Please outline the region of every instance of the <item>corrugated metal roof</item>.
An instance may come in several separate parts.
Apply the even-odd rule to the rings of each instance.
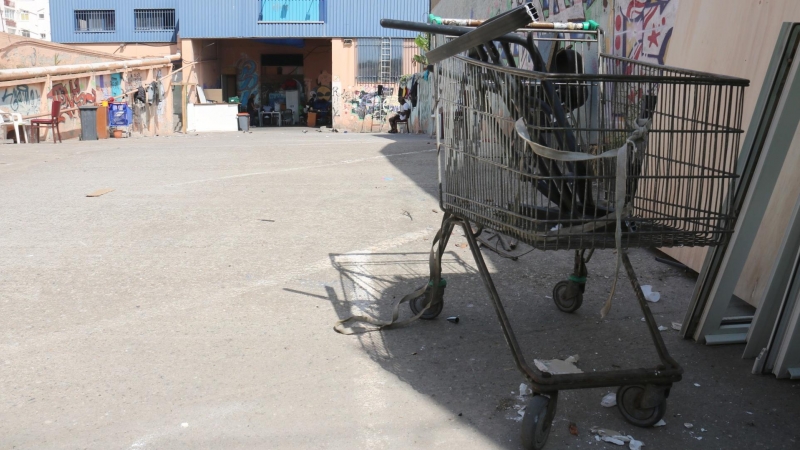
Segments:
[[[263,11],[262,0],[142,0],[119,2],[111,2],[107,0],[58,0],[51,3],[52,41],[66,43],[112,42],[171,42],[175,40],[175,33],[167,31],[134,31],[134,9],[144,8],[149,9],[173,8],[177,11],[179,34],[182,38],[305,38],[344,37],[348,38],[369,37],[414,37],[416,33],[381,28],[379,21],[383,18],[416,21],[425,21],[430,0],[290,0],[307,3],[319,3],[319,22],[291,23],[286,22],[280,23],[260,21]],[[75,10],[115,10],[115,31],[105,32],[75,32]],[[267,20],[279,18],[268,15]]]

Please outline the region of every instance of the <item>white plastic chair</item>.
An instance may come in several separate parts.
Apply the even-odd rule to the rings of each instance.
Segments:
[[[25,126],[31,127],[30,121],[23,119],[21,114],[15,113],[0,112],[0,118],[2,118],[2,122],[0,125],[3,127],[4,133],[8,126],[14,126],[14,133],[17,144],[21,144],[20,133],[20,129],[25,140],[25,144],[29,143],[28,134],[25,129]]]

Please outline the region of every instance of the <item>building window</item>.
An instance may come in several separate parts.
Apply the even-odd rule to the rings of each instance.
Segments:
[[[283,23],[324,22],[324,0],[261,0],[261,5],[259,19],[260,22],[274,23]]]
[[[21,30],[21,35],[24,37],[30,38],[31,36],[30,31],[28,30]]]
[[[29,13],[25,12],[24,12],[20,14],[22,15],[21,16],[20,20],[23,21],[29,21]]]
[[[356,82],[360,84],[378,84],[385,83],[390,84],[397,83],[402,74],[415,73],[421,69],[413,62],[414,55],[419,54],[419,49],[411,39],[396,39],[362,38],[356,40]]]
[[[175,28],[175,9],[135,9],[135,31],[173,31]]]
[[[3,12],[3,16],[5,19],[9,19],[13,20],[14,18],[14,10],[9,8],[5,8]]]
[[[45,40],[46,38],[47,40],[47,36],[46,33],[41,33],[41,39]]]
[[[44,19],[45,18],[45,14],[41,13],[38,15],[40,19]]]
[[[74,10],[75,24],[75,32],[112,32],[116,30],[115,21],[115,10]]]
[[[10,34],[14,35],[18,34],[15,32],[18,31],[14,28],[7,28],[7,33]]]

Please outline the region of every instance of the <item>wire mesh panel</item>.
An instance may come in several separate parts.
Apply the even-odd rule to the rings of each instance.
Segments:
[[[735,165],[740,136],[743,91],[748,81],[647,64],[606,55],[591,57],[579,45],[585,34],[574,42],[562,37],[543,58],[536,52],[548,73],[501,66],[495,57],[477,54],[448,58],[437,65],[443,135],[441,141],[442,202],[447,211],[484,226],[515,237],[539,249],[615,248],[615,227],[620,223],[624,247],[706,246],[720,243],[732,232],[733,218],[728,207],[736,174]],[[522,139],[517,126],[530,141]]]

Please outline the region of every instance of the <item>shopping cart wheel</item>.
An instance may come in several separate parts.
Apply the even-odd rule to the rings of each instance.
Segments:
[[[573,281],[564,280],[556,284],[553,290],[553,299],[558,309],[564,312],[571,313],[577,310],[581,307],[583,299],[583,294],[579,285]]]
[[[551,428],[551,424],[555,414],[556,402],[556,397],[550,398],[540,395],[535,395],[526,407],[522,423],[522,427],[521,438],[523,446],[526,450],[538,450],[543,449],[547,440]]]
[[[662,419],[666,410],[666,398],[662,398],[660,402],[655,407],[641,408],[641,400],[645,391],[644,386],[634,385],[622,386],[618,389],[616,398],[619,409],[625,419],[630,423],[636,426],[643,427],[651,427]]]
[[[441,279],[437,296],[431,305],[420,318],[426,320],[431,320],[436,318],[443,310],[443,295],[447,284],[445,279]],[[432,281],[431,281],[425,291],[424,294],[409,301],[410,308],[414,316],[418,315],[424,308],[431,294],[432,286]]]

